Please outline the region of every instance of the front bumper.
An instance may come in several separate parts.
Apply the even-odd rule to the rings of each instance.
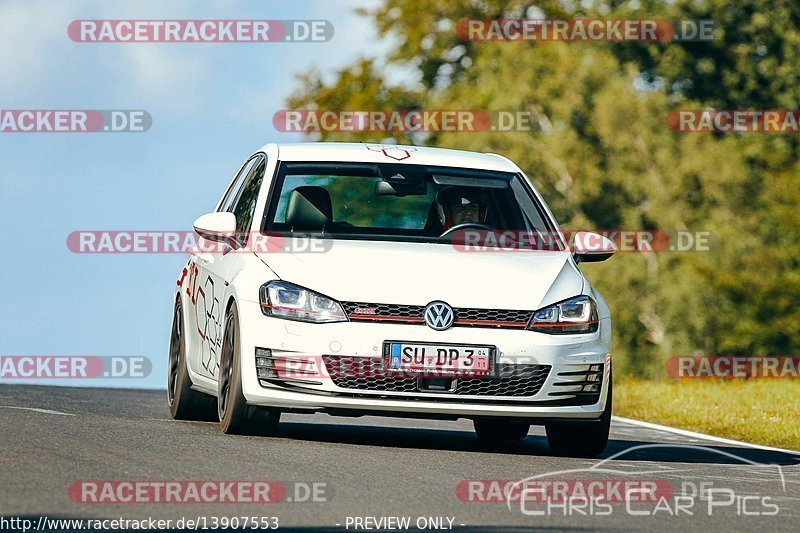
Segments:
[[[610,320],[602,319],[597,333],[582,335],[550,335],[521,330],[478,328],[452,328],[446,331],[436,331],[421,325],[344,322],[328,324],[310,324],[265,317],[256,302],[240,302],[243,393],[249,404],[305,411],[352,415],[364,414],[456,418],[504,417],[524,419],[534,423],[555,419],[597,420],[604,410],[610,376]],[[546,376],[534,395],[463,394],[418,390],[402,392],[359,387],[333,379],[324,362],[330,356],[379,361],[383,356],[383,343],[390,339],[411,342],[475,344],[496,346],[496,363],[510,369],[535,366],[547,369]],[[580,391],[586,375],[580,374],[592,366],[602,365],[601,386],[598,395],[571,395],[569,391]],[[278,377],[258,377],[256,369],[255,348],[267,349],[276,365]]]

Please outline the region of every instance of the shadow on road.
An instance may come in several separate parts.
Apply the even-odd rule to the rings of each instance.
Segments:
[[[281,425],[276,437],[289,439],[370,446],[489,453],[550,456],[546,436],[530,435],[523,440],[505,443],[487,443],[479,440],[472,432],[447,430],[389,427],[380,426],[286,422]],[[700,463],[705,464],[743,464],[742,459],[763,464],[800,465],[800,457],[780,452],[740,447],[714,445],[703,443],[694,448],[664,442],[621,439],[610,439],[607,450],[600,458],[610,457],[626,450],[634,449],[617,457],[621,461]],[[733,454],[734,458],[723,453]]]
[[[609,457],[629,449],[630,451],[619,456],[617,460],[626,461],[679,462],[684,463],[719,464],[737,465],[749,461],[762,464],[772,464],[784,466],[800,465],[800,456],[774,451],[742,447],[716,445],[711,443],[671,443],[648,441],[621,440],[610,440],[603,457]],[[634,446],[659,445],[646,447],[631,450]],[[725,452],[736,457],[725,456]]]

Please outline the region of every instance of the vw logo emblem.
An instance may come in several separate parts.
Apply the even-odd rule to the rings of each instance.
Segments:
[[[435,301],[428,304],[424,311],[424,318],[427,325],[434,330],[446,330],[452,326],[455,318],[453,308],[445,302]]]

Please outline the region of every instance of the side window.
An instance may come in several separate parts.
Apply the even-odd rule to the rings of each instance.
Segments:
[[[235,200],[239,194],[241,188],[246,178],[252,169],[255,163],[260,158],[254,157],[249,160],[244,165],[225,194],[225,195],[220,203],[219,212],[231,212]]]
[[[255,212],[256,203],[265,172],[266,164],[265,158],[259,157],[255,166],[248,176],[234,205],[232,211],[236,218],[237,241],[243,246],[247,243],[248,237],[247,233],[250,229]]]

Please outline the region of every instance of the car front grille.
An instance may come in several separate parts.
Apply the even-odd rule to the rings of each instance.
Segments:
[[[393,322],[411,324],[424,324],[424,312],[425,306],[358,302],[342,302],[346,315],[352,321]],[[517,329],[525,329],[534,311],[521,310],[486,309],[473,308],[453,308],[455,318],[453,327],[485,327]]]
[[[332,381],[336,386],[344,389],[383,392],[408,393],[431,392],[433,391],[420,388],[421,379],[402,375],[396,375],[387,369],[383,358],[374,358],[331,355],[324,355],[323,359]],[[542,388],[551,370],[550,365],[520,364],[499,364],[495,378],[463,378],[455,380],[454,390],[440,392],[462,396],[515,397],[528,397],[536,395]]]

